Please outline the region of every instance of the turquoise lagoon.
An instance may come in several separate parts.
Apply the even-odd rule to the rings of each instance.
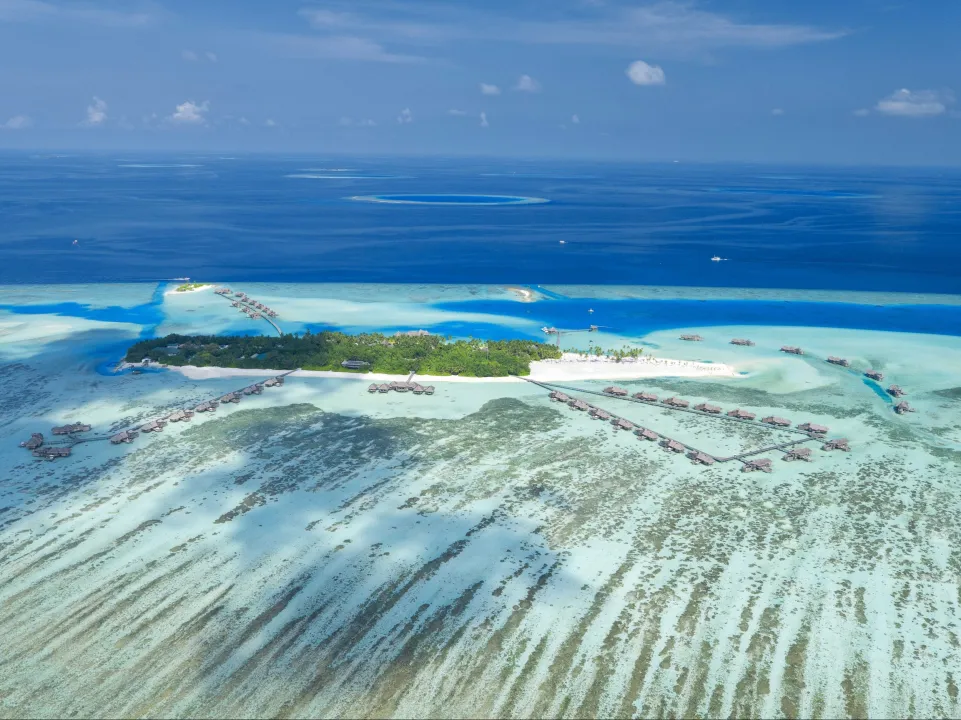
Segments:
[[[729,363],[740,375],[732,378],[658,378],[619,385],[824,424],[851,441],[851,454],[815,451],[812,463],[774,461],[774,473],[741,473],[734,463],[703,468],[550,402],[541,389],[525,384],[438,382],[435,397],[371,396],[357,379],[294,378],[280,388],[124,446],[83,443],[66,462],[34,462],[16,441],[74,419],[111,431],[239,386],[238,378],[193,380],[174,372],[116,376],[106,368],[133,339],[171,332],[268,332],[209,291],[170,295],[171,285],[0,286],[0,534],[0,714],[7,716],[492,716],[957,716],[960,654],[957,625],[961,602],[961,336],[957,296],[847,295],[663,288],[326,285],[247,283],[236,286],[278,310],[285,331],[336,326],[353,330],[433,329],[455,335],[541,337],[540,326],[602,326],[598,332],[566,335],[563,346],[641,347],[657,356]],[[597,404],[680,440],[723,456],[769,441],[765,430],[600,399]],[[916,413],[901,416],[859,374],[871,366],[907,389]],[[848,357],[854,371],[826,364],[828,354]],[[803,358],[777,352],[783,343],[803,346]],[[755,348],[729,345],[738,335],[754,339]],[[699,333],[703,343],[682,343],[681,332]]]

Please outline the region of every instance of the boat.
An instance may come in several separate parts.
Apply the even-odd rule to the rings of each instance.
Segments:
[[[559,244],[566,244],[566,241],[565,240],[561,240],[560,239]]]
[[[80,242],[76,239],[75,238],[72,242],[72,246],[77,246],[79,243]]]
[[[711,261],[715,262],[719,262],[723,260],[724,259],[719,256],[716,256],[716,255],[711,258]]]

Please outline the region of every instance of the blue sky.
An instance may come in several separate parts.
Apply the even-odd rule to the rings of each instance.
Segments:
[[[0,0],[0,148],[193,150],[491,155],[652,160],[918,164],[961,165],[961,111],[952,90],[961,84],[960,2],[952,1],[703,0],[696,2],[601,0],[409,0],[296,1],[290,0]]]

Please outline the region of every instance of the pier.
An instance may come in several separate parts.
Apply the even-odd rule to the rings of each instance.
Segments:
[[[233,292],[230,288],[224,287],[216,288],[214,293],[218,296],[223,298],[231,303],[234,307],[238,307],[242,313],[247,314],[252,320],[262,319],[268,322],[277,332],[278,336],[284,335],[281,328],[272,318],[277,317],[277,312],[266,306],[242,292]]]

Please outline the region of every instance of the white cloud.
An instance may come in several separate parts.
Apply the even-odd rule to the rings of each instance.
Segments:
[[[87,119],[85,124],[89,126],[98,126],[103,124],[107,118],[107,103],[98,97],[94,96],[92,104],[87,107]]]
[[[170,121],[178,124],[185,124],[202,125],[206,123],[205,113],[209,110],[209,104],[206,100],[202,103],[198,104],[191,100],[189,100],[176,106],[176,110],[169,118]]]
[[[183,60],[192,62],[198,60],[198,56],[197,53],[191,50],[182,50],[181,56]]]
[[[272,128],[277,126],[277,124],[273,119],[269,118],[267,120],[266,118],[265,123],[264,123],[266,127]]]
[[[626,73],[630,80],[635,84],[640,86],[663,85],[667,82],[663,69],[659,66],[649,64],[641,60],[637,60],[627,68]]]
[[[448,114],[452,116],[463,116],[468,115],[466,111],[458,109],[452,109],[448,110]]]
[[[501,94],[501,89],[496,85],[484,83],[480,83],[480,90],[482,94],[487,95],[497,95]]]
[[[853,115],[860,117],[868,116],[870,114],[870,110],[866,108],[861,108],[853,111]]]
[[[10,118],[7,122],[0,126],[0,129],[16,130],[25,129],[32,125],[32,121],[28,116],[22,115],[17,115]]]
[[[875,109],[882,114],[905,117],[931,117],[943,114],[946,110],[948,105],[954,102],[953,94],[949,91],[923,90],[912,91],[903,87],[876,103]]]
[[[247,37],[289,58],[302,59],[331,59],[391,63],[417,63],[425,61],[423,57],[388,52],[380,43],[368,38],[345,35],[313,36],[273,33],[250,33]]]
[[[363,119],[358,122],[358,125],[362,127],[373,127],[377,124],[374,120],[370,119]]]
[[[579,115],[576,114],[572,115],[571,120],[572,124],[580,124],[580,120]]]
[[[520,76],[514,89],[518,91],[529,92],[539,92],[541,88],[539,83],[529,75],[524,74]]]
[[[785,111],[781,108],[775,108],[771,110],[771,115],[776,116],[781,116],[785,114]]]
[[[338,124],[343,127],[348,127],[353,125],[353,121],[351,117],[343,116],[339,119]]]
[[[479,118],[480,116],[480,125],[483,129],[489,127],[489,123],[487,117],[486,112],[481,112]]]
[[[218,56],[214,53],[210,51],[206,51],[208,52],[205,52],[205,56],[210,62],[214,63],[218,62]]]
[[[0,0],[0,22],[27,22],[51,20],[59,20],[68,22],[77,21],[111,27],[141,27],[152,23],[157,18],[149,12],[137,12],[131,13],[95,7],[87,3],[69,3],[57,4],[40,0]],[[158,10],[150,2],[148,9]]]
[[[411,110],[408,108],[404,108],[400,113],[396,120],[400,124],[408,124],[413,122],[413,118]]]
[[[250,124],[249,120],[245,117],[243,117],[243,116],[239,118],[238,122],[242,125],[246,126]]]

